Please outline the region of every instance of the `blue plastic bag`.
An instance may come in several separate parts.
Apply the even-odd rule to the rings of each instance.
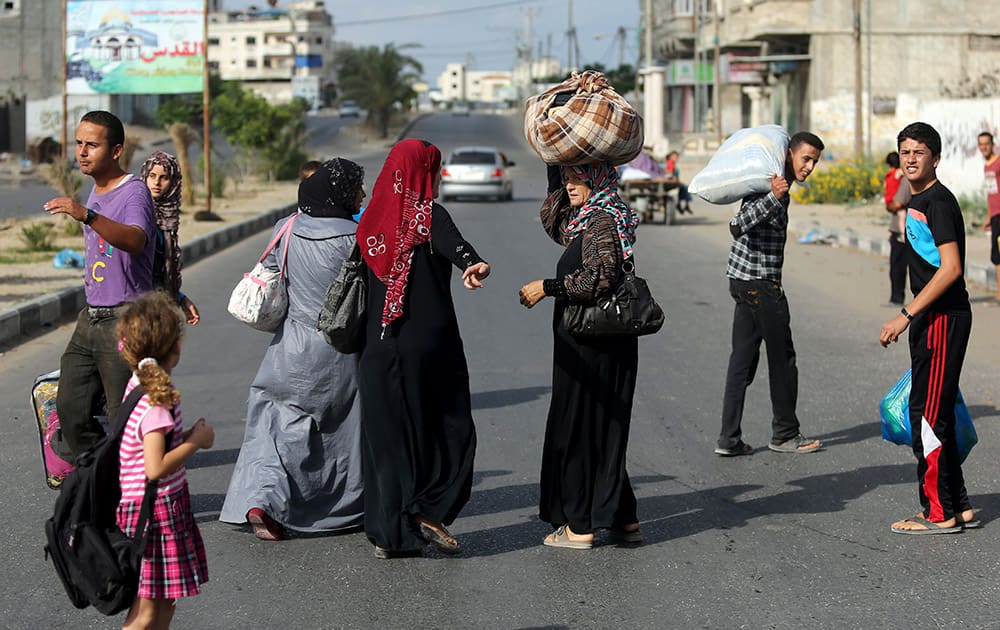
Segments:
[[[883,439],[899,445],[912,445],[912,431],[909,413],[909,397],[911,386],[911,371],[909,369],[880,401],[879,406]],[[959,390],[955,406],[956,426],[956,440],[960,461],[964,462],[971,450],[979,440],[969,412],[961,392]]]
[[[53,259],[53,266],[58,269],[73,268],[84,268],[86,264],[84,255],[72,249],[67,248],[56,253]]]

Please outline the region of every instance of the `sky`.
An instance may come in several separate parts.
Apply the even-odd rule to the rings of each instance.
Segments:
[[[355,45],[420,44],[404,51],[424,65],[423,78],[433,86],[448,62],[466,62],[472,70],[511,70],[515,62],[515,47],[526,39],[528,15],[531,15],[535,57],[548,50],[565,65],[568,60],[569,5],[572,1],[573,20],[582,64],[601,63],[608,67],[617,67],[621,54],[616,32],[619,27],[625,27],[624,62],[636,65],[638,54],[637,33],[640,0],[622,0],[616,3],[605,0],[325,0],[326,9],[333,17],[337,39]],[[267,8],[267,0],[223,0],[223,8],[229,12],[253,6]],[[278,8],[286,7],[290,0],[278,0]]]

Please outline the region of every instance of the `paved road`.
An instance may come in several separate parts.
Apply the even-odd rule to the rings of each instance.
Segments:
[[[177,628],[611,628],[903,628],[921,624],[949,628],[995,628],[1000,610],[995,516],[1000,510],[999,478],[988,451],[998,438],[994,358],[1000,310],[977,307],[973,342],[962,385],[979,427],[981,442],[965,467],[971,495],[987,521],[984,529],[951,537],[906,537],[889,534],[888,522],[917,511],[912,460],[906,449],[881,442],[874,414],[878,398],[907,366],[905,348],[880,349],[877,328],[893,312],[879,307],[886,280],[882,260],[838,249],[790,244],[787,277],[801,372],[800,411],[805,433],[825,440],[828,450],[811,456],[778,455],[759,449],[751,458],[721,459],[711,455],[718,427],[732,307],[724,278],[728,210],[699,205],[675,227],[640,227],[638,266],[669,314],[663,332],[643,340],[629,460],[647,544],[634,550],[602,545],[588,552],[548,549],[539,544],[547,528],[535,518],[538,472],[551,364],[550,303],[526,312],[515,296],[522,282],[551,274],[560,252],[541,232],[536,215],[545,179],[508,118],[431,116],[412,131],[446,149],[458,144],[492,142],[518,162],[514,203],[453,203],[448,206],[463,232],[496,269],[485,290],[472,293],[456,288],[456,302],[469,361],[479,446],[474,497],[453,528],[467,549],[463,557],[376,561],[363,534],[299,537],[278,544],[258,542],[251,534],[216,520],[242,436],[247,388],[269,339],[224,314],[229,289],[265,244],[262,235],[205,260],[185,272],[185,287],[203,309],[204,323],[189,330],[177,378],[188,417],[207,416],[217,428],[216,449],[196,455],[189,464],[194,506],[207,547],[212,578],[203,595],[178,605]],[[0,389],[0,520],[5,539],[0,551],[0,610],[5,626],[19,628],[105,628],[108,619],[70,607],[41,553],[42,526],[56,495],[43,486],[27,400],[30,380],[55,366],[70,331],[64,327],[3,355],[4,376]],[[758,448],[765,444],[769,414],[764,365],[747,405],[746,439]],[[361,157],[372,183],[383,155]]]

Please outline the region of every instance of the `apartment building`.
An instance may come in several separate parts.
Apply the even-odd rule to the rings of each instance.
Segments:
[[[446,102],[459,101],[498,104],[511,99],[513,74],[508,71],[483,71],[469,70],[465,63],[449,63],[438,78],[439,100]]]
[[[217,72],[222,79],[239,81],[271,102],[288,102],[295,96],[319,99],[318,104],[331,105],[336,77],[333,58],[336,49],[332,16],[326,10],[324,1],[289,3],[285,9],[209,13],[208,54],[210,71]]]

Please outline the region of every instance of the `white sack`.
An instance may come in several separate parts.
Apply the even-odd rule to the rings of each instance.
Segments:
[[[726,139],[706,166],[689,182],[688,191],[713,204],[727,204],[735,202],[749,195],[769,192],[771,188],[770,182],[773,175],[783,174],[789,139],[787,131],[779,125],[771,124],[750,128],[741,129]]]

